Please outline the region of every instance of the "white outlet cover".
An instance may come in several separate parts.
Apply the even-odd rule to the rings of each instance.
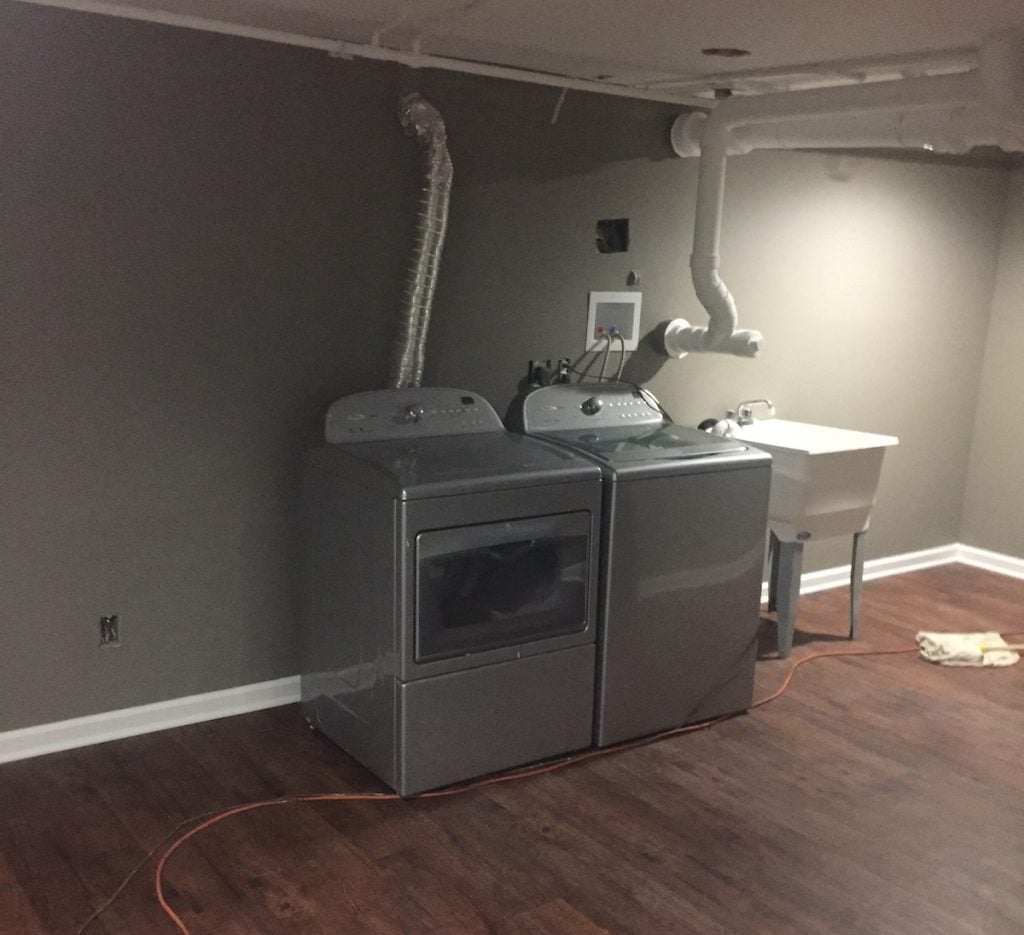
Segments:
[[[602,327],[602,333],[608,333],[612,326],[621,333],[625,343],[625,350],[632,351],[638,348],[642,292],[590,292],[585,347],[586,351],[602,350],[606,345],[606,339],[599,336],[598,327]],[[613,343],[613,350],[623,348],[617,339]]]

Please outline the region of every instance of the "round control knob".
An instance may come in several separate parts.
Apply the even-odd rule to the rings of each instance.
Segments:
[[[410,404],[405,408],[404,418],[407,423],[419,423],[424,414],[424,410],[422,406],[415,404]]]
[[[582,412],[586,415],[595,415],[603,408],[603,402],[600,398],[594,397],[588,397],[580,406]]]

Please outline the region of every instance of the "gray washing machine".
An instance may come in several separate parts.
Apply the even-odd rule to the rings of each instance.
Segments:
[[[535,435],[582,454],[601,467],[604,478],[600,611],[595,741],[602,746],[747,708],[752,699],[771,459],[759,450],[672,423],[650,394],[626,383],[556,385],[538,389],[514,400],[506,420],[510,429]]]
[[[304,478],[305,521],[309,534],[301,658],[302,707],[308,721],[401,794],[410,794],[587,747],[592,743],[601,493],[600,469],[577,454],[505,431],[493,408],[476,394],[456,389],[420,388],[360,393],[337,401],[327,414],[327,444],[308,452]]]

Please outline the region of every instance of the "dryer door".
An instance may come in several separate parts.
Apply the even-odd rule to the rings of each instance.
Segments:
[[[421,662],[444,659],[586,630],[588,623],[590,513],[577,512],[421,532],[416,538],[415,660]]]

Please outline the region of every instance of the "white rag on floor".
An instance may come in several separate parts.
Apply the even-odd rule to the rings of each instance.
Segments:
[[[1020,658],[1018,653],[1009,649],[982,651],[994,647],[1007,647],[1006,643],[998,633],[943,633],[922,631],[917,634],[916,640],[920,648],[921,657],[931,662],[952,666],[1008,666],[1017,663]]]

